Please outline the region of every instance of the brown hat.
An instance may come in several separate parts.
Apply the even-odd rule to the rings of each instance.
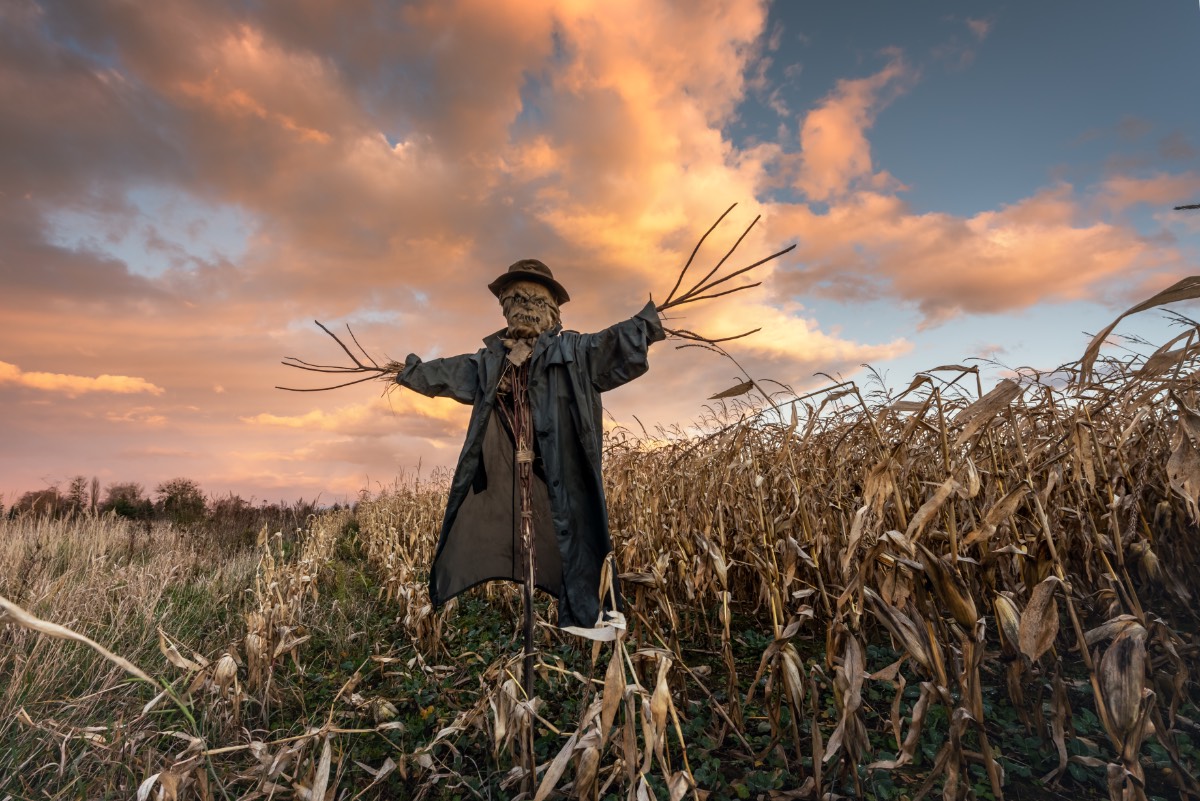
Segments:
[[[549,268],[541,261],[534,259],[523,259],[512,264],[505,273],[489,284],[488,287],[497,298],[505,288],[516,281],[530,281],[541,284],[551,290],[557,303],[561,305],[569,301],[569,296],[564,287],[555,280]]]

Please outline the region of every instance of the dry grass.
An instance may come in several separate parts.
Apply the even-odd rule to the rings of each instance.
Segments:
[[[941,793],[946,798],[1052,791],[1059,784],[1121,798],[1197,793],[1195,686],[1200,462],[1197,334],[1192,331],[1150,357],[1101,361],[1094,384],[1060,391],[1027,380],[1004,382],[984,395],[972,371],[951,366],[919,376],[902,396],[863,396],[849,383],[780,410],[725,409],[743,420],[665,444],[618,435],[610,438],[605,476],[629,627],[612,643],[590,647],[543,630],[539,698],[523,698],[514,632],[520,599],[516,587],[481,588],[436,614],[429,606],[426,579],[445,498],[444,480],[410,483],[362,500],[356,510],[315,517],[297,534],[264,531],[254,549],[232,554],[206,549],[203,539],[167,529],[146,533],[107,519],[69,526],[28,517],[0,524],[0,593],[34,613],[87,634],[154,675],[164,687],[146,688],[84,648],[6,624],[0,635],[0,799],[125,795],[143,785],[157,797],[429,797],[575,794],[582,797],[753,794],[774,799]],[[1036,762],[1046,769],[1020,779],[1012,771]],[[143,709],[169,683],[174,693]]]
[[[257,557],[252,551],[233,556],[206,548],[204,540],[168,527],[152,529],[113,517],[67,521],[28,516],[0,522],[0,594],[36,615],[89,636],[133,662],[160,674],[159,625],[201,651],[213,650],[242,636],[237,614],[244,589],[253,578]],[[0,744],[0,796],[22,797],[22,788],[54,787],[62,794],[101,794],[118,773],[122,782],[149,766],[144,755],[155,748],[156,726],[135,717],[138,697],[143,703],[156,692],[137,683],[123,670],[79,643],[49,637],[12,624],[0,628]]]

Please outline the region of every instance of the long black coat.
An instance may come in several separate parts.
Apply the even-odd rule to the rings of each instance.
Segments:
[[[622,385],[648,371],[648,346],[666,337],[652,301],[635,316],[592,335],[556,328],[539,336],[530,359],[529,390],[536,451],[534,499],[537,585],[559,596],[559,626],[594,627],[599,617],[599,583],[602,564],[611,547],[601,473],[602,415],[600,393]],[[497,388],[507,352],[498,332],[484,339],[485,347],[474,353],[427,361],[410,354],[396,382],[429,397],[449,397],[473,406],[466,439],[458,461],[430,577],[430,598],[436,607],[476,584],[493,579],[523,580],[524,571],[520,551],[511,440],[502,431],[496,409]]]

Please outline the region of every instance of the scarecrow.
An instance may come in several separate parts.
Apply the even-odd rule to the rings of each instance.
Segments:
[[[279,388],[295,391],[323,391],[381,378],[431,397],[448,397],[473,407],[465,442],[456,466],[430,577],[430,596],[435,608],[475,585],[500,578],[525,585],[525,677],[527,689],[532,676],[532,596],[535,585],[558,597],[558,625],[577,634],[601,638],[593,629],[621,602],[614,583],[611,596],[602,606],[602,564],[612,549],[602,479],[602,394],[646,373],[649,346],[669,336],[723,352],[717,344],[752,334],[758,329],[718,340],[664,327],[661,313],[687,303],[713,298],[758,286],[758,282],[713,292],[716,287],[790,251],[794,245],[717,279],[717,272],[757,222],[757,217],[718,263],[689,289],[677,294],[699,248],[735,204],[700,238],[664,304],[649,302],[636,315],[596,333],[584,334],[562,329],[558,309],[571,298],[546,265],[535,259],[520,260],[487,286],[501,304],[507,326],[484,339],[484,346],[474,353],[425,361],[415,355],[380,366],[354,341],[365,361],[318,321],[317,325],[337,342],[353,362],[352,366],[315,365],[292,357],[283,364],[315,372],[366,375],[344,383],[312,389]]]
[[[562,330],[558,309],[570,296],[543,262],[527,258],[512,265],[488,287],[499,300],[508,326],[484,339],[484,347],[474,353],[427,361],[410,354],[395,379],[398,384],[430,397],[450,397],[473,408],[452,484],[430,577],[430,598],[436,607],[477,584],[498,579],[532,583],[558,598],[558,623],[562,627],[592,628],[600,618],[600,579],[603,560],[612,549],[601,475],[602,429],[601,393],[625,384],[647,372],[649,345],[666,337],[652,300],[636,315],[595,334]]]

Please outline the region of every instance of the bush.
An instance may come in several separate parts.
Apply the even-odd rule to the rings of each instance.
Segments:
[[[179,525],[190,525],[200,522],[204,519],[206,508],[206,499],[198,483],[193,480],[185,478],[176,478],[159,484],[155,491],[156,499],[155,509],[160,516]]]
[[[150,500],[144,496],[144,488],[137,482],[124,482],[110,485],[107,489],[104,501],[100,504],[99,511],[103,513],[110,511],[121,517],[136,520],[149,520],[153,515],[153,506]]]

